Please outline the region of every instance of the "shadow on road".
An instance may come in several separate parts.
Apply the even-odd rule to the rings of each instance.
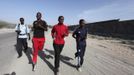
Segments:
[[[31,63],[32,65],[32,56],[31,58],[32,52],[32,48],[28,47],[27,52],[25,54],[27,57],[30,65]]]
[[[38,54],[38,56],[47,64],[52,71],[54,71],[54,66],[47,60],[45,59],[51,59],[49,58],[53,59],[53,56],[49,55],[47,55],[43,52],[45,51],[40,51],[39,49]],[[31,54],[32,56],[33,51],[32,53],[32,48],[28,47],[26,54],[25,52],[24,52],[28,59],[29,63],[29,64],[33,64]],[[16,44],[14,46],[17,53],[18,53],[17,47]]]
[[[23,51],[27,57],[29,62],[27,63],[32,64],[32,57],[31,56],[32,52],[32,48],[28,47],[27,51],[25,53],[23,49]],[[17,47],[16,43],[14,46],[16,51],[18,54],[19,55],[17,48]]]
[[[76,68],[76,65],[75,65],[68,61],[73,60],[73,58],[67,56],[61,55],[60,54],[60,59],[61,61],[69,66],[74,67],[72,68]],[[47,51],[52,55],[54,56],[55,55],[54,50],[44,49]]]
[[[45,51],[39,51],[38,54],[41,59],[47,64],[50,69],[54,72],[54,66],[47,60],[45,59],[51,59],[49,58],[53,59],[54,58],[50,55],[47,55],[43,52]]]
[[[17,75],[15,74],[17,73],[13,72],[10,74],[3,74],[6,75]]]
[[[49,55],[45,54],[45,52],[44,51],[40,51],[39,49],[38,55],[48,66],[54,73],[54,66],[46,59],[53,59],[53,58],[55,54],[53,50],[45,49],[48,53],[49,51]],[[60,60],[64,63],[74,68],[76,68],[76,65],[75,65],[68,61],[73,60],[73,58],[62,55],[60,55]],[[30,65],[31,63],[32,65],[32,56],[31,58],[32,52],[32,48],[28,47],[26,54],[25,52],[24,52],[28,59]],[[18,52],[16,46],[16,44],[14,45],[16,49],[15,49],[18,54]],[[14,75],[14,72],[13,74],[4,74],[7,75]],[[15,74],[16,75],[16,72]]]

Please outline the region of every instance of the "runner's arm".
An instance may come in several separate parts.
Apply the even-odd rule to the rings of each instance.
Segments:
[[[54,40],[54,38],[55,34],[54,36],[55,32],[55,26],[54,26],[51,31],[51,35]]]

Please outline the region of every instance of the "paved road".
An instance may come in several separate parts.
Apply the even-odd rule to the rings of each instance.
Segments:
[[[1,65],[0,71],[0,75],[1,75],[2,72],[4,72],[9,69],[10,66],[13,60],[11,60],[15,57],[16,53],[15,48],[14,46],[16,42],[15,39],[16,34],[14,33],[7,33],[5,34],[0,34],[0,67]]]
[[[105,49],[100,49],[97,47],[93,46],[93,44],[91,44],[89,39],[87,39],[87,48],[85,56],[85,61],[82,68],[82,72],[78,72],[75,67],[76,65],[76,60],[74,57],[74,53],[76,52],[75,45],[76,47],[75,41],[71,36],[71,35],[65,39],[66,41],[66,43],[63,51],[62,51],[60,67],[60,75],[134,75],[134,65],[127,62],[122,61],[123,57],[119,58],[110,53]],[[18,59],[17,57],[17,53],[14,45],[16,44],[15,35],[15,33],[1,34],[0,35],[0,71],[0,75],[54,75],[53,69],[54,67],[54,52],[52,44],[52,39],[50,36],[50,31],[46,33],[46,41],[44,49],[51,54],[49,56],[45,56],[44,53],[45,52],[40,51],[39,53],[37,65],[37,68],[35,72],[32,71],[31,59],[32,57],[31,53],[32,49],[32,44],[30,40],[29,42],[29,51],[25,54],[24,52],[22,57]]]

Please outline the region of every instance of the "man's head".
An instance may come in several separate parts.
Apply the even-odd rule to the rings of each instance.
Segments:
[[[36,15],[37,20],[41,20],[42,15],[39,11]]]
[[[24,24],[24,18],[20,18],[20,23],[23,24]]]
[[[64,16],[59,16],[58,20],[59,22],[59,23],[63,24],[64,20]]]
[[[79,24],[82,28],[85,24],[85,20],[84,19],[80,19],[79,22]]]

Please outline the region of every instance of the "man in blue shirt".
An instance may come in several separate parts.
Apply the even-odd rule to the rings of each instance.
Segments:
[[[77,52],[75,53],[75,57],[79,58],[78,59],[78,63],[77,67],[78,71],[81,71],[81,67],[83,63],[84,60],[84,56],[86,47],[86,43],[87,35],[88,31],[86,27],[85,29],[85,20],[84,19],[80,19],[79,23],[79,27],[77,28],[76,29],[73,33],[72,35],[74,39],[75,37],[76,41],[77,47]]]

